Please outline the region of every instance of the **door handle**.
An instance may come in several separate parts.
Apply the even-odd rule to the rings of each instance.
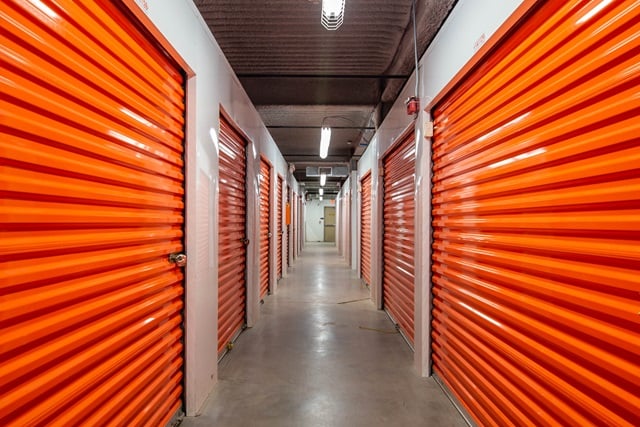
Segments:
[[[169,262],[176,264],[176,266],[180,267],[184,267],[185,266],[187,262],[187,258],[186,254],[182,253],[173,253],[169,255]]]

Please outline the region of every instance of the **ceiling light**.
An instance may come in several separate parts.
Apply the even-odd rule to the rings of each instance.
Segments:
[[[322,196],[324,192],[323,188],[320,188],[318,191],[320,196]]]
[[[321,196],[319,196],[319,200],[322,201],[323,199],[323,197]]]
[[[322,8],[321,23],[325,29],[332,31],[337,30],[341,26],[343,22],[344,14],[345,0],[322,0]]]
[[[320,186],[324,186],[326,183],[326,174],[324,173],[323,172],[320,176]]]
[[[331,128],[329,127],[323,126],[321,130],[320,152],[320,156],[323,160],[324,159],[326,158],[328,154],[328,150],[330,142],[331,134]]]

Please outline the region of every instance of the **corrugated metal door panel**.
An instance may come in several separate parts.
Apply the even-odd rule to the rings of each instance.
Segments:
[[[476,70],[435,109],[433,204],[433,364],[437,372],[481,425],[640,425],[640,299],[640,173],[639,112],[640,3],[634,2],[562,2],[547,2],[532,13]]]
[[[271,165],[263,158],[261,158],[260,165],[260,256],[260,298],[264,298],[267,294],[269,290],[270,264],[269,265],[270,251],[270,227],[269,223],[270,217],[270,197]]]
[[[246,288],[246,143],[244,137],[235,130],[226,118],[221,116],[220,120],[219,155],[219,168],[220,182],[219,189],[218,266],[218,351],[220,355],[237,333],[241,331],[245,322]]]
[[[277,195],[276,199],[277,207],[277,213],[276,217],[277,227],[277,277],[278,279],[282,277],[283,265],[283,232],[284,234],[283,225],[283,198],[282,194],[283,190],[283,178],[278,175],[277,178]]]
[[[0,179],[2,239],[0,269],[2,343],[0,347],[0,422],[3,426],[104,424],[108,422],[130,425],[164,424],[181,408],[183,272],[168,260],[169,253],[183,251],[184,196],[183,171],[184,82],[181,71],[121,9],[110,2],[78,4],[69,0],[48,4],[4,1],[0,7],[1,74],[0,87],[2,173]]]
[[[383,159],[384,168],[383,172],[384,178],[383,220],[384,224],[383,243],[383,303],[385,308],[396,322],[408,340],[413,344],[414,338],[414,293],[415,263],[414,259],[415,219],[415,138],[413,132],[409,132]]]
[[[361,266],[361,276],[367,285],[371,285],[371,243],[372,199],[371,174],[369,171],[361,180]]]

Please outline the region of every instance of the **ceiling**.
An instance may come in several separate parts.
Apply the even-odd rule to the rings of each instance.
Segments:
[[[306,177],[306,166],[350,165],[361,155],[415,67],[412,15],[412,0],[346,0],[343,25],[336,31],[325,30],[320,24],[321,0],[193,0],[201,13],[286,160],[295,166],[295,178],[312,194],[317,194],[319,177]],[[422,56],[456,0],[416,0],[417,44],[418,56]],[[323,123],[333,128],[328,158],[322,160],[319,156],[320,127]],[[328,177],[325,194],[330,197],[337,192],[347,177]]]

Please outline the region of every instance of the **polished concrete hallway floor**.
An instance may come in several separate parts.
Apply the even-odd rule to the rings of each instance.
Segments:
[[[220,361],[218,383],[199,416],[185,418],[180,427],[209,426],[345,427],[408,426],[466,426],[465,422],[433,379],[418,377],[412,366],[413,354],[384,312],[377,310],[368,298],[369,292],[338,255],[335,247],[321,244],[308,244],[300,257],[289,270],[288,278],[280,280],[277,293],[266,297],[261,309],[261,319],[256,327],[246,330],[238,339],[233,350]]]

